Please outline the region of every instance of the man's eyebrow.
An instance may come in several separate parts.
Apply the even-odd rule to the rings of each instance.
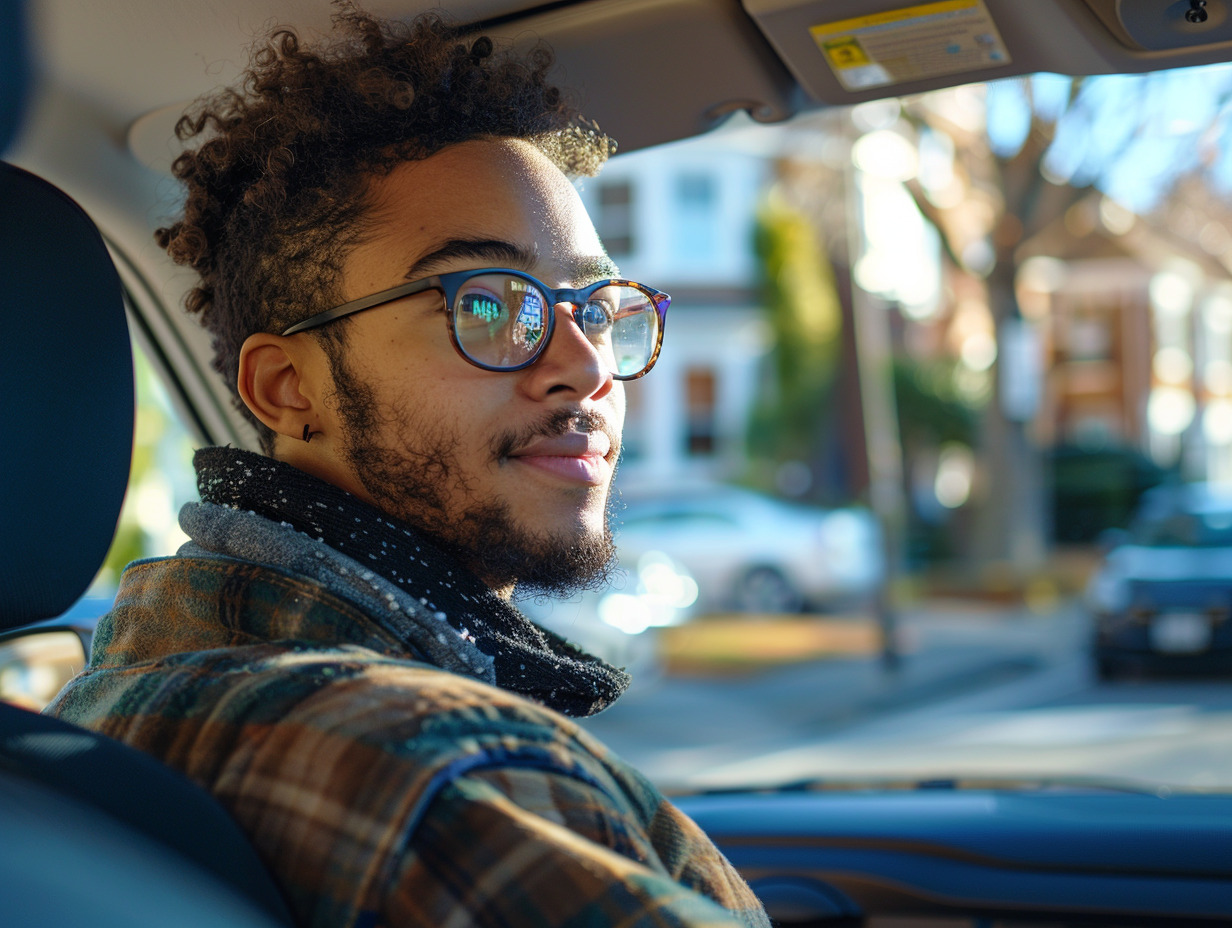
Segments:
[[[495,266],[535,273],[539,259],[537,249],[529,249],[511,241],[486,239],[451,239],[415,261],[405,274],[408,281],[420,279],[430,274],[441,266],[460,259],[490,262]],[[605,254],[594,256],[584,256],[563,261],[564,270],[579,283],[619,277],[619,267]]]
[[[619,269],[612,259],[605,254],[601,255],[582,257],[565,263],[574,278],[580,281],[596,281],[608,278],[618,278],[620,274]]]
[[[415,280],[430,275],[433,269],[457,259],[464,259],[493,262],[493,266],[497,266],[529,272],[534,268],[536,261],[535,251],[509,241],[485,239],[451,239],[414,262],[406,273],[406,280]]]

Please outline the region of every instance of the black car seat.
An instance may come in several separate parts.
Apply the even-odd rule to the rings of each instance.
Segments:
[[[61,191],[30,173],[0,162],[0,493],[0,630],[13,629],[59,615],[84,592],[97,572],[113,535],[129,472],[134,416],[133,367],[120,283],[100,234],[85,213]],[[234,821],[212,797],[173,770],[120,743],[51,718],[0,703],[0,922],[6,925],[261,926],[292,924],[287,908],[259,858]]]

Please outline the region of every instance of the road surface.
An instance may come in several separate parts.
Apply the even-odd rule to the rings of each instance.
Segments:
[[[1079,605],[1072,603],[1045,617],[1014,610],[952,615],[944,609],[919,610],[904,619],[908,653],[899,671],[888,673],[873,658],[812,662],[738,679],[652,679],[635,686],[617,705],[585,725],[669,792],[817,779],[841,781],[962,779],[1089,780],[1157,790],[1215,789],[1232,791],[1232,681],[1155,681],[1103,683],[1095,678],[1085,649],[1089,628]]]

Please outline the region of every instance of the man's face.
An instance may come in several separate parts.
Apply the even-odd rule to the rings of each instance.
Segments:
[[[573,321],[568,306],[558,306],[553,339],[535,364],[518,372],[489,373],[464,361],[452,347],[442,297],[432,290],[356,314],[346,322],[345,346],[331,364],[334,383],[318,449],[329,458],[316,472],[389,513],[424,528],[457,551],[475,572],[498,590],[518,581],[559,590],[602,573],[612,554],[606,511],[624,417],[624,390]],[[538,149],[516,140],[463,143],[373,180],[369,230],[343,266],[343,299],[349,300],[434,274],[490,267],[525,270],[551,287],[578,287],[616,274],[571,183]]]

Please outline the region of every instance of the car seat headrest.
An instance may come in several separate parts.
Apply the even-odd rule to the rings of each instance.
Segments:
[[[113,536],[129,475],[134,421],[133,367],[120,281],[98,230],[78,205],[56,187],[29,173],[0,161],[0,468],[0,628],[14,627],[61,614],[86,590],[102,563]]]

